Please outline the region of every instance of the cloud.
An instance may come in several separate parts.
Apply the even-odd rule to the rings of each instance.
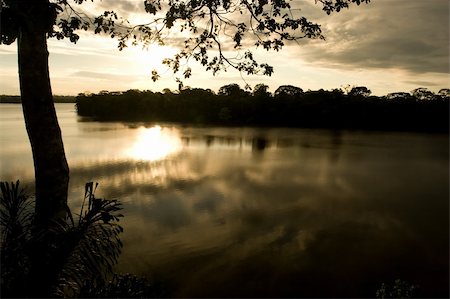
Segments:
[[[123,13],[141,13],[145,11],[144,8],[143,1],[138,1],[120,0],[116,0],[112,2],[111,1],[99,2],[98,4],[99,8],[101,8],[107,10],[111,10]]]
[[[417,86],[439,86],[439,84],[435,82],[430,81],[418,80],[408,80],[403,82]]]
[[[71,74],[73,75],[71,76],[78,77],[93,78],[99,80],[109,80],[113,81],[122,80],[134,80],[134,77],[121,75],[111,74],[98,72],[82,71],[78,71]]]
[[[405,70],[414,73],[448,73],[449,69],[448,49],[449,37],[449,2],[445,0],[426,1],[418,0],[400,0],[396,1],[374,1],[370,4],[331,15],[319,17],[317,21],[321,24],[327,40],[323,42],[310,42],[303,46],[302,57],[307,61],[324,66],[347,68],[364,68],[385,69],[393,68]],[[306,6],[305,13],[318,16],[311,6]]]

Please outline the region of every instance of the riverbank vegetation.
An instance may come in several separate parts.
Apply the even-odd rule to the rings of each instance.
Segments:
[[[240,88],[239,84],[229,84],[221,87],[217,93],[209,89],[187,88],[174,92],[166,89],[162,92],[131,90],[124,92],[113,92],[103,91],[97,94],[79,94],[76,99],[77,110],[79,115],[102,121],[162,121],[195,124],[255,126],[296,127],[348,129],[391,130],[441,132],[448,132],[448,114],[450,89],[443,89],[436,94],[424,88],[418,88],[409,93],[402,92],[392,93],[385,96],[372,96],[370,90],[363,86],[344,89],[305,91],[298,87],[288,85],[280,86],[273,94],[268,91],[268,86],[263,84],[256,85],[252,92]]]

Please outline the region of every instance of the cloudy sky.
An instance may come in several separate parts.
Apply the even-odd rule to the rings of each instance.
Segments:
[[[348,84],[368,86],[377,96],[397,91],[410,91],[417,87],[426,87],[435,92],[442,88],[450,88],[449,69],[449,0],[372,0],[369,5],[353,6],[348,10],[328,16],[314,0],[293,0],[292,5],[298,12],[321,25],[326,40],[305,41],[299,44],[288,45],[280,52],[255,51],[256,58],[274,66],[275,72],[271,77],[259,76],[242,76],[236,71],[230,70],[214,76],[193,63],[193,77],[183,82],[190,87],[209,88],[217,91],[219,87],[229,83],[238,83],[243,87],[246,81],[251,86],[261,83],[269,85],[272,92],[280,85],[290,84],[309,90],[338,88]],[[122,51],[117,50],[117,40],[84,32],[76,45],[54,39],[49,40],[50,65],[53,93],[61,95],[75,95],[81,92],[97,92],[101,90],[118,91],[133,89],[148,89],[158,92],[164,88],[176,89],[177,85],[171,72],[161,65],[161,60],[176,52],[176,46],[168,39],[165,47],[151,46],[147,51],[137,47],[129,47]],[[0,94],[19,94],[16,42],[10,46],[0,45]],[[115,10],[121,15],[132,20],[142,21],[150,16],[143,15],[143,0],[102,0],[83,7],[89,11]],[[155,83],[151,79],[151,72],[154,68],[160,71],[161,79]]]

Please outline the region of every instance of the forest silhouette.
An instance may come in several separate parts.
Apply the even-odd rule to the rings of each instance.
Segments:
[[[308,91],[304,92],[301,88],[283,84],[273,94],[267,91],[269,86],[262,84],[256,85],[252,93],[240,88],[238,84],[233,83],[221,87],[216,94],[211,89],[187,88],[174,92],[166,89],[161,92],[130,90],[123,92],[114,92],[102,91],[97,94],[79,94],[76,99],[78,115],[101,121],[162,121],[195,124],[242,126],[296,127],[342,129],[387,130],[435,132],[448,132],[448,112],[449,102],[448,89],[443,89],[437,95],[424,88],[417,88],[411,94],[403,92],[392,93],[385,96],[371,96],[370,90],[364,86],[354,87],[346,91],[341,89]]]

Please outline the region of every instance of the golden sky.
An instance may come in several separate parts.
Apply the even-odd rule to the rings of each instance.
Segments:
[[[259,61],[271,64],[276,72],[271,76],[243,76],[231,69],[214,76],[192,61],[193,76],[183,82],[187,86],[217,90],[225,84],[237,83],[244,87],[246,82],[251,86],[261,83],[268,84],[272,93],[278,86],[289,84],[308,90],[339,88],[348,84],[367,86],[376,96],[398,91],[410,91],[417,87],[426,87],[435,92],[442,88],[450,88],[449,69],[449,0],[373,0],[369,5],[353,6],[349,9],[329,16],[312,0],[292,0],[292,7],[301,9],[300,13],[321,25],[326,40],[306,41],[286,46],[281,52],[270,52],[255,50],[255,56]],[[169,38],[164,47],[153,45],[147,50],[131,46],[122,51],[117,50],[117,40],[83,31],[80,40],[75,44],[54,39],[48,41],[50,56],[50,69],[53,93],[60,95],[75,95],[81,92],[120,91],[135,89],[159,91],[165,88],[177,89],[178,85],[175,81],[172,72],[161,64],[161,60],[177,52],[176,44]],[[17,63],[17,43],[8,46],[0,44],[0,94],[19,94]],[[103,0],[82,6],[85,11],[95,13],[106,10],[114,10],[130,20],[143,21],[152,17],[144,14],[143,0]],[[152,69],[158,69],[162,78],[155,83],[151,79]],[[253,42],[249,41],[250,49]]]

